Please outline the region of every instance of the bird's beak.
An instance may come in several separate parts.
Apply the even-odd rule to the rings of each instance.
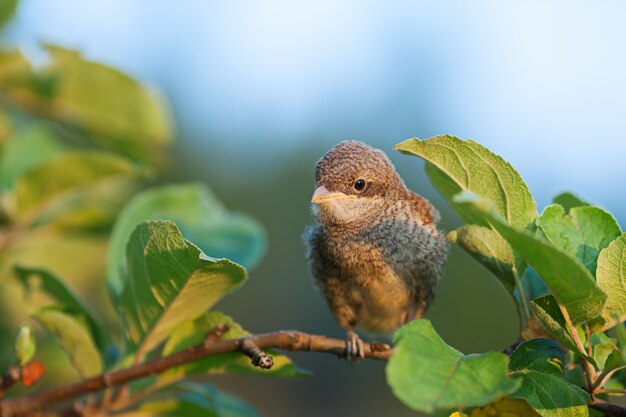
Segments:
[[[325,204],[329,203],[334,200],[339,199],[353,199],[357,197],[354,195],[349,195],[339,192],[334,192],[332,193],[327,190],[324,185],[317,187],[312,197],[311,203],[316,204]]]

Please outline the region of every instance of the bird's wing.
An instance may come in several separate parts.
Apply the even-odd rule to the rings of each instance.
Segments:
[[[307,251],[306,255],[310,270],[311,273],[315,279],[318,287],[322,288],[325,279],[329,272],[334,269],[334,263],[328,253],[326,236],[323,229],[320,225],[315,225],[306,227],[303,238],[307,246]]]
[[[423,222],[423,224],[437,224],[440,220],[440,213],[428,200],[414,192],[407,190],[407,194],[406,198],[414,209],[419,212]]]
[[[389,253],[387,257],[392,267],[398,276],[403,279],[413,295],[414,302],[409,319],[421,316],[432,300],[443,270],[443,266],[446,256],[448,247],[445,237],[431,225],[415,225],[407,227],[406,223],[397,223],[397,230],[391,230],[391,234],[396,237],[397,241],[403,243],[399,245],[389,245]],[[431,207],[427,200],[422,200]]]

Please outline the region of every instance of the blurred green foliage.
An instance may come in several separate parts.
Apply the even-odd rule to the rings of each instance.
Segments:
[[[200,318],[216,300],[245,281],[246,269],[225,257],[252,268],[264,254],[265,232],[258,222],[245,214],[229,212],[207,187],[200,184],[167,185],[140,192],[167,166],[174,134],[169,110],[158,92],[118,70],[84,58],[79,52],[52,45],[42,46],[48,59],[45,65],[35,67],[19,50],[0,50],[0,283],[3,287],[1,309],[8,329],[1,339],[13,340],[8,331],[27,316],[41,325],[60,345],[80,377],[89,377],[120,366],[129,358],[137,363],[168,339],[174,330],[186,329],[185,323]],[[181,383],[174,390],[170,385],[190,374],[208,373],[204,368],[165,378],[168,396],[181,406],[222,411],[218,415],[256,415],[237,399],[210,388]],[[14,362],[25,370],[36,355],[55,378],[55,361],[46,360],[49,344],[45,339],[38,352],[30,327],[22,325],[13,344],[2,344],[2,365]],[[90,285],[105,289],[105,258],[110,295],[86,302],[80,294]],[[297,374],[289,359],[278,356],[279,365],[274,374]],[[1,2],[0,24],[7,22],[18,2]],[[154,401],[140,405],[156,416]],[[182,231],[172,222],[144,222],[155,219],[175,219]],[[171,415],[166,406],[158,415]],[[111,330],[123,327],[124,333]],[[192,238],[198,246],[185,239]]]
[[[2,329],[2,363],[26,369],[38,359],[53,370],[48,340],[55,339],[81,378],[167,355],[198,345],[209,331],[226,322],[232,326],[224,338],[235,338],[250,335],[229,317],[212,309],[219,298],[239,288],[266,251],[265,229],[251,216],[229,211],[205,185],[194,183],[150,186],[167,166],[173,140],[172,117],[160,94],[118,70],[84,58],[79,52],[44,44],[47,64],[35,67],[19,50],[0,50],[0,260],[1,310],[10,329]],[[493,274],[519,309],[520,333],[528,337],[508,357],[499,351],[466,356],[445,343],[428,320],[411,321],[395,337],[396,350],[387,367],[387,380],[395,395],[410,408],[428,413],[462,409],[474,415],[500,407],[530,410],[542,416],[588,416],[589,393],[608,399],[608,394],[623,392],[626,361],[626,274],[626,238],[612,215],[570,194],[562,194],[539,215],[531,191],[511,164],[474,141],[466,141],[450,136],[439,136],[426,140],[410,139],[396,146],[399,151],[425,159],[427,177],[466,223],[448,236]],[[256,416],[257,412],[238,399],[207,385],[189,381],[218,373],[244,373],[293,378],[305,374],[288,357],[274,352],[275,369],[261,372],[239,354],[215,355],[134,384],[121,392],[123,410],[113,414],[132,416],[167,416],[201,414],[220,416]],[[49,333],[38,345],[28,325],[15,329],[27,315]],[[0,7],[0,25],[8,22],[18,2],[6,1]],[[109,296],[86,302],[83,293],[94,289]],[[113,413],[108,392],[100,404],[103,413]],[[66,380],[52,371],[52,384],[60,385]],[[531,294],[527,288],[543,289],[550,294]],[[531,284],[542,280],[545,286]]]

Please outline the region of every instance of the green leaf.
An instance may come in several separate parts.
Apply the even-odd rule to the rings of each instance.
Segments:
[[[536,224],[548,241],[578,258],[592,274],[596,272],[598,253],[621,234],[621,229],[617,222],[612,215],[597,207],[587,206],[571,208],[568,215],[561,205],[552,205],[546,207],[543,212],[536,221]]]
[[[605,372],[608,372],[614,369],[618,369],[624,366],[624,362],[621,356],[616,340],[608,336],[604,333],[597,333],[592,335],[588,342],[592,345],[594,358],[598,364],[599,368]]]
[[[559,204],[564,208],[566,212],[569,212],[573,207],[589,206],[589,204],[576,195],[572,193],[568,192],[564,192],[554,197],[553,202],[555,204]]]
[[[55,275],[47,270],[35,268],[29,268],[17,266],[14,270],[15,275],[23,286],[25,291],[29,292],[40,291],[51,297],[55,304],[63,307],[66,311],[71,311],[85,318],[87,326],[91,337],[102,354],[104,355],[108,347],[108,338],[102,321],[94,311],[81,299],[79,295],[64,282]]]
[[[598,266],[596,274],[597,285],[608,295],[607,302],[602,312],[601,316],[592,323],[592,327],[594,331],[604,331],[626,320],[626,232],[608,245],[608,247],[602,250],[598,258]]]
[[[615,349],[610,352],[605,361],[604,366],[604,372],[609,372],[614,370],[621,369],[626,367],[626,361],[623,360],[621,353],[618,349]]]
[[[260,417],[259,413],[253,408],[242,400],[232,395],[222,392],[211,386],[204,384],[198,384],[190,382],[180,382],[157,393],[158,399],[150,399],[142,404],[137,413],[125,414],[124,417],[169,416],[173,417],[190,416],[224,417]]]
[[[5,112],[0,110],[0,147],[5,147],[8,140],[10,136],[13,132],[13,126],[12,122]]]
[[[626,323],[622,323],[615,326],[613,330],[613,334],[615,337],[619,347],[622,355],[622,359],[626,362]]]
[[[524,230],[517,230],[501,218],[488,200],[464,191],[456,196],[454,201],[492,225],[542,278],[547,285],[558,302],[565,307],[574,325],[593,319],[600,314],[606,302],[606,294],[598,288],[592,275],[578,260],[568,253]]]
[[[606,360],[611,351],[617,348],[616,340],[613,339],[604,333],[597,333],[592,335],[587,341],[587,344],[591,345],[593,349],[593,353],[594,357],[601,368],[603,368]]]
[[[495,352],[476,355],[464,355],[446,344],[436,332],[428,320],[415,320],[400,328],[394,338],[394,352],[386,368],[387,380],[395,395],[410,408],[427,413],[446,409],[485,405],[500,397],[513,393],[520,387],[521,381],[507,377],[508,356]]]
[[[571,384],[564,379],[563,370],[564,359],[562,350],[556,342],[550,339],[540,338],[527,341],[518,346],[511,356],[510,369],[510,375],[522,377],[523,383],[521,388],[511,396],[525,399],[534,410],[544,417],[579,417],[588,416],[588,410],[586,404],[589,399],[589,395],[578,387]]]
[[[515,276],[513,270],[516,263],[515,256],[511,247],[505,239],[500,236],[497,232],[485,227],[474,225],[465,225],[453,231],[448,234],[448,240],[458,244],[465,250],[475,259],[483,265],[497,277],[508,292],[513,294],[515,287]]]
[[[107,281],[114,296],[118,295],[123,285],[120,267],[124,262],[125,247],[129,236],[136,225],[147,220],[165,219],[175,221],[185,238],[192,241],[207,255],[218,258],[228,258],[248,268],[252,268],[260,259],[264,253],[266,240],[264,230],[260,224],[252,218],[244,214],[229,212],[207,187],[198,183],[190,183],[155,187],[137,194],[125,207],[118,217],[111,236],[110,247],[107,258]]]
[[[36,320],[49,332],[57,339],[69,357],[71,362],[82,377],[87,377],[96,375],[102,373],[104,365],[102,357],[95,344],[91,336],[88,321],[85,315],[61,306],[47,306],[31,312],[31,316]]]
[[[36,73],[30,83],[22,85],[17,92],[22,99],[17,102],[27,111],[61,123],[65,126],[78,131],[80,137],[89,139],[98,146],[150,163],[160,163],[165,156],[165,150],[171,142],[172,125],[170,115],[164,101],[159,94],[118,70],[105,65],[84,59],[78,51],[67,50],[57,46],[47,45],[46,49],[50,57],[50,64],[43,71]]]
[[[522,284],[525,293],[529,300],[543,296],[547,294],[549,290],[545,283],[532,267],[527,267],[522,278]]]
[[[20,0],[2,0],[0,3],[0,30],[11,20],[14,15]]]
[[[36,351],[36,341],[32,333],[30,326],[26,324],[22,324],[18,330],[14,346],[14,353],[19,366],[24,366],[33,358]]]
[[[567,326],[566,321],[560,309],[556,300],[553,296],[550,295],[535,299],[530,302],[530,306],[542,325],[555,339],[558,342],[591,363],[597,368],[595,360],[577,347],[572,335]]]
[[[227,259],[218,259],[207,257],[195,246],[184,239],[175,224],[170,221],[148,221],[137,226],[131,235],[127,247],[126,281],[119,303],[126,338],[127,354],[134,354],[140,358],[164,340],[184,321],[198,317],[203,313],[225,294],[240,286],[246,280],[246,272],[244,268]]]
[[[270,370],[260,368],[252,365],[250,359],[238,352],[214,355],[174,368],[163,375],[163,379],[179,378],[192,373],[249,373],[267,376],[284,377],[295,377],[309,375],[306,371],[297,368],[289,358],[273,350],[266,351],[274,359],[274,365]],[[222,339],[234,339],[249,336],[250,333],[242,329],[238,324],[234,323],[232,318],[216,311],[210,311],[193,320],[189,320],[182,323],[174,330],[164,346],[163,355],[167,355],[202,343],[205,337],[210,331],[218,326],[229,323],[233,326],[227,333],[223,335]]]
[[[0,87],[6,88],[31,76],[31,67],[28,61],[24,57],[22,53],[18,50],[6,51],[0,50]]]
[[[409,139],[395,146],[396,150],[422,158],[427,162],[426,171],[433,184],[446,199],[465,222],[484,225],[481,218],[476,218],[462,206],[455,203],[452,197],[462,190],[469,191],[493,201],[497,212],[510,224],[518,228],[526,228],[537,215],[536,205],[526,184],[514,168],[502,158],[472,140],[462,140],[453,136],[441,135],[422,141],[416,138]]]
[[[77,205],[76,201],[102,187],[108,190],[100,199],[91,201],[91,206],[103,205],[106,209],[110,204],[109,200],[118,202],[118,210],[121,202],[117,192],[121,192],[146,172],[139,170],[136,165],[125,159],[114,155],[97,152],[74,151],[62,154],[44,164],[38,166],[19,178],[16,183],[15,188],[16,211],[22,222],[35,223],[50,222],[59,217],[66,216],[70,213],[74,215],[81,215],[80,211],[85,206]]]
[[[9,189],[13,187],[15,181],[22,175],[33,168],[52,159],[60,153],[61,147],[53,138],[48,131],[39,125],[19,129],[13,133],[9,141],[4,145],[0,159],[0,185],[2,188]]]

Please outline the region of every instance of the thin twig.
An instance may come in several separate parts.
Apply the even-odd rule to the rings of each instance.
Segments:
[[[609,389],[601,388],[595,391],[597,392],[595,393],[600,394],[604,393],[611,394],[626,394],[626,389]]]
[[[206,345],[210,345],[210,344],[219,340],[232,328],[232,323],[226,323],[221,325],[217,326],[208,333],[205,338],[203,343]]]
[[[270,369],[273,365],[273,358],[261,350],[253,341],[248,339],[243,341],[241,347],[241,351],[249,357],[250,357],[253,365],[259,367],[263,369]]]
[[[512,267],[512,271],[515,284],[515,288],[517,289],[519,300],[518,307],[518,311],[520,318],[520,326],[522,330],[527,326],[528,320],[530,317],[530,312],[528,306],[525,292],[520,278],[516,267]]]
[[[591,390],[591,392],[597,392],[597,390],[603,386],[614,374],[614,373],[623,368],[620,367],[607,372],[603,371],[596,379],[593,384]]]
[[[572,321],[566,308],[565,308],[559,304],[559,306],[565,320],[567,327],[571,334],[573,340],[576,346],[580,352],[587,352],[581,340],[576,327],[574,326]],[[593,392],[593,386],[595,378],[595,371],[592,364],[583,357],[581,357],[581,368],[585,382],[585,386],[587,391],[591,393]]]
[[[171,368],[209,356],[233,352],[242,352],[245,345],[254,344],[259,350],[273,348],[294,351],[312,351],[332,354],[341,358],[345,357],[345,341],[318,335],[313,335],[295,331],[279,331],[271,333],[227,340],[218,340],[211,343],[204,343],[164,357],[116,371],[106,373],[68,385],[63,386],[29,396],[6,400],[0,407],[0,417],[21,417],[29,415],[43,407],[79,397],[85,394],[124,384],[143,377],[160,374]],[[387,361],[391,355],[392,350],[389,346],[379,343],[364,344],[364,353],[366,358]]]

